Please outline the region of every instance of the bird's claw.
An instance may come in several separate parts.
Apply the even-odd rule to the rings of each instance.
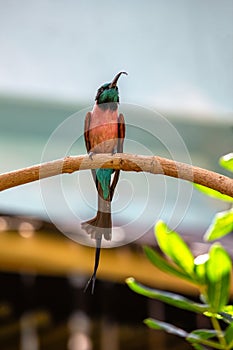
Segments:
[[[112,156],[117,153],[117,148],[114,148],[111,153]]]
[[[92,151],[88,153],[89,158],[92,160],[93,160],[94,151],[93,153]]]

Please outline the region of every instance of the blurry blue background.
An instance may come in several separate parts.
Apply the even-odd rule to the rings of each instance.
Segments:
[[[131,77],[121,82],[122,102],[136,103],[172,111],[197,113],[202,120],[204,114],[211,114],[212,118],[231,121],[232,114],[233,52],[233,28],[232,19],[233,5],[231,0],[188,1],[184,0],[167,1],[128,1],[117,3],[111,0],[103,0],[99,3],[92,1],[58,1],[46,0],[38,2],[12,0],[7,2],[0,0],[0,41],[1,45],[0,66],[0,94],[29,98],[40,98],[68,103],[87,102],[92,103],[93,91],[102,82],[108,81],[115,72],[125,68]]]

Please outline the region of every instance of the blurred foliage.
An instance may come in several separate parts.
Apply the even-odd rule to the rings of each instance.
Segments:
[[[228,202],[233,203],[233,197],[231,197],[227,195],[225,195],[217,191],[212,189],[198,184],[194,184],[194,187],[201,192],[211,197],[224,201]]]
[[[204,237],[207,241],[215,240],[224,236],[232,232],[233,230],[233,207],[229,210],[217,213],[214,218]]]
[[[232,232],[233,232],[233,198],[229,196],[224,195],[217,191],[211,189],[204,186],[194,184],[195,188],[207,195],[215,198],[221,200],[231,203],[231,207],[229,210],[217,213],[214,218],[206,233],[205,234],[204,238],[206,241],[210,241],[218,239]],[[233,153],[228,154],[220,158],[219,163],[221,166],[229,171],[233,172]]]
[[[150,298],[156,299],[178,308],[201,314],[211,319],[213,329],[198,329],[189,333],[185,330],[164,322],[151,318],[144,320],[144,323],[149,327],[156,330],[163,330],[169,333],[185,338],[195,349],[200,350],[211,348],[228,350],[233,349],[233,306],[228,304],[229,299],[232,267],[232,263],[231,259],[226,251],[220,243],[214,243],[210,248],[207,254],[200,255],[195,258],[187,245],[178,233],[171,230],[163,221],[159,221],[155,227],[155,236],[163,256],[151,248],[146,246],[144,250],[147,257],[154,266],[167,273],[186,280],[190,282],[199,289],[201,303],[196,303],[180,295],[150,288],[139,283],[133,278],[128,278],[126,282],[131,289],[135,292]],[[213,240],[219,238],[233,231],[233,207],[232,209],[217,214],[205,235],[205,240]],[[194,186],[205,194],[229,202],[233,202],[233,198],[224,196],[220,193],[201,186]],[[224,168],[233,172],[233,152],[221,158],[220,163]],[[226,324],[224,331],[220,325],[219,320]]]
[[[148,247],[144,248],[146,254],[151,263],[163,271],[168,273],[190,281],[199,289],[202,302],[196,303],[189,299],[177,294],[158,290],[147,287],[139,283],[132,278],[127,279],[128,286],[135,292],[150,298],[156,299],[178,308],[205,315],[211,319],[214,330],[203,329],[195,330],[190,333],[171,324],[159,321],[155,319],[149,318],[144,321],[146,325],[153,329],[162,330],[167,332],[184,338],[196,349],[206,349],[206,347],[210,347],[214,349],[233,349],[233,338],[232,334],[233,328],[233,305],[227,305],[229,299],[232,264],[230,257],[220,243],[214,243],[210,248],[208,254],[201,255],[194,259],[192,253],[179,234],[173,231],[163,222],[159,221],[156,225],[155,230],[155,234],[159,246],[165,257],[163,257],[152,249]],[[219,318],[228,325],[224,331],[220,327]]]
[[[230,153],[225,155],[220,158],[219,163],[222,167],[229,171],[233,172],[233,153]]]

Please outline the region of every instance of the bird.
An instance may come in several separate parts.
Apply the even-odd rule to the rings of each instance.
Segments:
[[[122,74],[128,75],[128,72],[120,71],[113,79],[110,83],[103,84],[97,91],[95,99],[95,103],[91,112],[87,112],[84,125],[84,135],[85,143],[88,154],[91,159],[96,154],[100,154],[111,153],[112,155],[116,153],[123,153],[123,147],[125,136],[125,120],[123,114],[119,113],[118,109],[119,101],[119,92],[117,84],[118,80]],[[92,174],[98,194],[98,209],[95,217],[81,224],[81,228],[87,232],[96,242],[95,260],[93,273],[86,285],[84,291],[86,291],[92,282],[91,293],[94,294],[96,276],[99,264],[102,238],[103,237],[107,240],[111,240],[112,230],[111,204],[116,186],[118,182],[120,171],[112,169],[104,169],[100,168],[92,170]]]

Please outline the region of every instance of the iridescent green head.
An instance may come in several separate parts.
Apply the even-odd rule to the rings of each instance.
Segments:
[[[116,110],[119,102],[119,93],[117,85],[117,82],[122,73],[127,75],[127,73],[125,72],[119,72],[114,78],[112,82],[110,83],[106,83],[99,88],[97,92],[95,100],[100,107],[105,110],[106,109]]]

